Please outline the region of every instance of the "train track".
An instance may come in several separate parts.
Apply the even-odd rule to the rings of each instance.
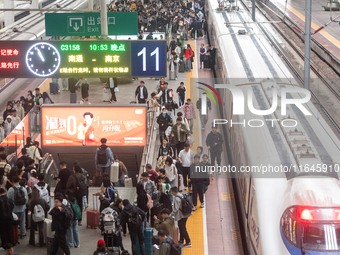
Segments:
[[[262,31],[267,37],[275,48],[281,54],[282,58],[286,63],[294,74],[300,83],[303,84],[304,80],[303,72],[297,66],[292,59],[291,54],[288,54],[287,50],[283,48],[281,44],[277,40],[274,36],[263,24],[259,24]],[[333,104],[338,104],[340,101],[340,93],[331,81],[327,77],[329,76],[322,72],[320,67],[313,61],[311,59],[311,71],[319,78],[321,82],[336,99],[338,101]],[[288,37],[286,32],[279,27],[279,23],[275,22],[272,25],[276,30],[285,40],[289,45],[296,55],[302,59],[304,59],[303,45],[296,45],[296,40],[292,40],[292,33],[297,37],[301,42],[301,38],[297,35],[296,31],[287,25],[291,31]],[[340,134],[340,122],[333,117],[334,113],[334,109],[332,110],[328,107],[327,107],[321,102],[324,100],[319,98],[318,93],[311,88],[311,93],[315,103],[319,105],[319,107],[325,115],[336,131]],[[257,5],[257,10],[269,21],[273,21],[273,18],[264,11],[264,8],[268,11],[273,12],[272,10],[266,7],[259,8]],[[250,12],[251,10],[243,0],[241,2],[245,9]],[[278,17],[276,14],[272,14],[277,18]],[[320,61],[324,62],[325,61],[319,59],[318,63]],[[280,24],[285,24],[281,19],[282,23]],[[317,57],[314,55],[313,59]]]

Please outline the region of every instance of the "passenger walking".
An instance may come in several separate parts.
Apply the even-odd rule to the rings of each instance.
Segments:
[[[111,94],[110,103],[118,101],[117,100],[116,95],[116,91],[118,88],[118,81],[116,77],[112,77],[108,78],[108,79],[107,83],[110,89]]]
[[[116,235],[117,240],[116,240],[118,245],[121,249],[121,251],[125,251],[123,244],[121,230],[122,232],[121,223],[121,216],[123,208],[123,204],[122,199],[118,198],[116,202],[112,205],[110,207],[116,212],[118,217],[117,220],[119,227],[119,231],[117,232],[116,230]]]
[[[184,46],[184,51],[183,55],[185,63],[185,68],[186,72],[190,72],[192,68],[192,58],[194,55],[194,54],[189,44],[188,44]]]
[[[179,152],[178,158],[182,165],[182,168],[183,180],[185,188],[187,188],[190,186],[188,182],[188,179],[190,171],[190,167],[191,165],[194,161],[194,153],[190,148],[190,144],[185,142],[184,149]]]
[[[182,194],[178,192],[178,188],[176,187],[171,187],[171,192],[174,198],[173,201],[173,209],[170,215],[170,217],[171,217],[175,218],[173,219],[178,222],[179,234],[180,232],[179,244],[183,244],[184,248],[188,247],[192,247],[191,241],[189,235],[187,231],[186,225],[188,218],[191,214],[187,215],[183,215],[182,210],[182,202],[183,196]]]
[[[196,113],[193,105],[191,101],[191,99],[187,99],[187,100],[185,104],[182,109],[183,115],[187,120],[189,125],[189,128],[192,135],[193,132],[193,123],[195,118],[196,120]]]
[[[129,200],[125,199],[124,198],[123,203],[124,209],[123,209],[121,217],[122,221],[123,233],[125,237],[127,230],[126,226],[127,224],[131,240],[132,250],[132,255],[144,255],[144,241],[143,222],[145,217],[145,213],[140,209],[137,207],[130,204]]]
[[[187,141],[187,137],[190,132],[189,131],[186,127],[185,124],[182,123],[182,118],[178,117],[176,120],[176,125],[173,126],[171,131],[171,135],[170,136],[174,138],[174,144],[176,145],[177,153],[179,153],[184,147],[185,142]]]
[[[175,156],[174,152],[172,148],[169,144],[167,139],[165,137],[162,141],[161,145],[160,146],[157,159],[159,159],[159,157],[173,157]]]
[[[201,203],[200,207],[204,209],[205,204],[204,203],[204,189],[205,185],[209,183],[209,178],[210,177],[206,178],[205,173],[195,172],[196,166],[199,167],[200,165],[200,158],[199,154],[194,156],[194,161],[190,168],[190,174],[189,178],[192,186],[193,198],[193,211],[197,210],[196,209],[197,203],[197,194]]]
[[[159,126],[159,136],[161,143],[163,139],[166,138],[166,133],[165,133],[167,129],[173,125],[172,120],[169,114],[168,114],[166,109],[164,105],[163,107],[162,105],[161,112],[157,118],[157,120],[156,120]]]
[[[145,84],[144,81],[140,81],[140,85],[136,88],[135,92],[136,102],[137,100],[138,104],[142,104],[146,103],[148,96],[148,91],[146,87],[145,88]]]
[[[186,89],[184,85],[184,82],[180,82],[180,86],[177,88],[176,93],[178,94],[178,98],[179,106],[180,108],[183,104],[184,106],[185,100],[185,95]]]
[[[212,126],[212,130],[208,135],[206,139],[206,144],[210,153],[211,163],[214,167],[215,165],[215,159],[217,164],[219,167],[221,164],[221,158],[223,139],[221,133],[218,132],[216,124],[215,126]]]
[[[112,151],[106,144],[107,143],[107,139],[105,138],[103,138],[99,141],[101,141],[101,146],[97,148],[95,156],[95,164],[98,170],[100,170],[100,175],[107,174],[109,174],[109,172],[111,164],[112,163],[115,161]]]
[[[176,167],[174,163],[173,164],[173,159],[169,156],[168,156],[165,161],[165,165],[164,167],[166,176],[169,180],[169,183],[171,187],[175,187],[174,186],[178,187],[178,172]]]
[[[73,213],[73,217],[71,221],[70,226],[67,230],[67,238],[68,246],[71,248],[79,248],[80,246],[79,231],[78,222],[81,221],[82,215],[82,211],[73,192],[74,191],[68,190],[66,194],[67,199],[72,209]]]
[[[196,103],[196,108],[198,109],[200,117],[201,125],[202,130],[205,130],[205,127],[208,120],[208,116],[209,112],[211,109],[211,102],[209,98],[207,98],[205,107],[206,111],[205,114],[202,109],[203,109],[204,105],[202,105],[202,98],[200,97]],[[203,93],[201,94],[206,96],[206,93]]]
[[[24,238],[26,235],[26,220],[25,215],[26,205],[28,201],[28,196],[26,188],[22,187],[19,183],[20,180],[18,176],[14,176],[12,179],[13,183],[13,185],[8,191],[7,196],[10,201],[14,204],[13,213],[15,213],[17,216],[19,220],[20,232],[20,238]]]
[[[60,194],[56,194],[55,198],[54,199],[54,207],[49,213],[52,217],[52,231],[56,231],[54,236],[53,241],[51,248],[51,255],[57,255],[58,249],[61,248],[64,252],[66,255],[70,255],[70,251],[66,238],[67,231],[70,226],[71,221],[73,217],[73,213],[71,220],[70,217],[70,213],[69,209],[71,208],[66,208],[67,206],[69,207],[69,205],[64,205],[63,200],[63,196]],[[72,214],[72,209],[71,212]]]

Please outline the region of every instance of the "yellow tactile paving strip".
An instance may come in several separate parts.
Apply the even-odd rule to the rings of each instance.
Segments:
[[[328,40],[332,43],[339,48],[340,48],[340,41],[333,36],[328,32],[324,30],[321,30],[319,33],[325,37]],[[298,17],[302,20],[305,21],[305,16],[300,12],[296,9],[288,4],[287,3],[287,8],[292,12]],[[313,22],[312,23],[311,25],[314,30],[317,30],[320,26]]]
[[[191,240],[192,246],[191,248],[183,248],[183,255],[204,255],[204,238],[203,223],[204,225],[203,218],[203,209],[200,208],[200,204],[198,200],[197,208],[198,207],[196,211],[189,218],[187,222],[187,229]],[[196,41],[190,40],[188,43],[191,45],[192,49],[195,53],[195,57],[193,65],[194,65],[192,71],[187,73],[186,74],[187,81],[186,86],[187,89],[186,98],[190,98],[195,107],[197,99],[195,91],[195,85],[191,84],[191,78],[197,78],[197,61],[199,61],[199,57],[197,53],[196,46]],[[198,124],[199,118],[197,111],[196,114],[196,118],[194,122],[193,132],[194,138],[194,143],[191,149],[195,152],[200,140],[199,137],[199,132],[200,132]]]

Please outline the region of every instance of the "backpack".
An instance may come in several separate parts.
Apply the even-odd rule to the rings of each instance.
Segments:
[[[103,226],[105,234],[114,234],[116,231],[116,222],[115,218],[113,214],[115,212],[111,211],[107,211],[104,216],[103,219]]]
[[[102,165],[106,165],[108,160],[107,157],[106,151],[107,147],[106,145],[105,148],[101,146],[100,146],[97,151],[97,163]]]
[[[79,178],[76,177],[78,181],[79,187],[82,193],[86,192],[88,186],[87,186],[86,182],[86,178],[84,174],[81,174]]]
[[[137,209],[138,208],[134,208],[133,212],[131,213],[127,213],[129,217],[128,222],[128,226],[133,230],[139,230],[142,224],[142,219]]]
[[[73,211],[73,210],[70,205],[68,205],[64,207],[65,211],[64,209],[65,217],[64,226],[67,230],[71,225],[71,221],[72,222],[74,216]]]
[[[14,191],[14,205],[21,206],[19,205],[24,205],[26,204],[26,200],[24,191],[22,190],[25,189],[21,186],[18,188],[14,186],[13,185]]]
[[[73,213],[74,218],[78,220],[82,219],[82,214],[81,209],[77,203],[78,202],[73,202],[72,201],[71,206]]]
[[[33,214],[32,213],[32,218],[34,222],[39,222],[44,221],[45,217],[45,212],[43,208],[40,204],[36,204],[34,207]]]
[[[50,203],[50,199],[47,187],[48,187],[48,183],[47,185],[46,182],[44,186],[38,186],[37,184],[34,186],[38,191],[39,189],[40,197],[41,198],[47,202],[48,204]]]
[[[105,192],[105,197],[109,199],[109,201],[114,203],[118,200],[119,196],[118,190],[114,188],[111,186],[107,187],[107,188]]]
[[[183,197],[177,196],[178,197],[181,199],[181,203],[180,210],[184,216],[187,216],[191,214],[192,212],[192,208],[193,206],[190,201],[188,197],[189,196],[184,194]]]
[[[179,244],[171,243],[170,246],[171,246],[170,253],[169,255],[181,255],[182,253],[182,248]]]
[[[149,194],[147,194],[147,200],[148,198],[147,203],[147,208],[149,209],[153,208],[154,204],[154,202]]]

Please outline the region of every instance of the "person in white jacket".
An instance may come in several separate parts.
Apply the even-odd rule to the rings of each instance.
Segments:
[[[173,164],[173,159],[171,157],[167,157],[165,161],[165,165],[164,168],[166,172],[166,178],[167,176],[170,182],[171,187],[178,187],[178,172],[176,167],[174,163]]]
[[[34,141],[34,142],[29,148],[29,154],[30,158],[32,158],[35,162],[35,164],[37,167],[42,159],[42,155],[40,154],[39,143],[38,141]]]

